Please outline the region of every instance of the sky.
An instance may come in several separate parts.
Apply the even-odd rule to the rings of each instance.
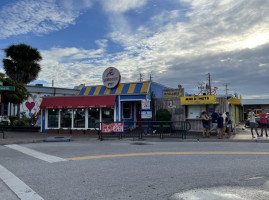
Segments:
[[[241,94],[243,99],[252,98],[269,98],[269,1],[264,0],[148,0],[0,0],[0,59],[6,58],[3,49],[14,44],[24,43],[38,49],[43,59],[40,63],[42,68],[37,80],[30,84],[40,83],[46,86],[51,86],[54,79],[54,86],[70,88],[82,84],[89,86],[102,84],[102,74],[107,67],[115,67],[120,71],[123,83],[139,81],[140,72],[144,81],[148,81],[151,75],[153,81],[172,88],[177,88],[179,84],[190,94],[199,94],[198,85],[208,82],[208,73],[210,73],[212,87],[218,87],[217,94],[225,94],[226,83],[229,94]],[[4,72],[2,62],[0,62],[0,72]]]

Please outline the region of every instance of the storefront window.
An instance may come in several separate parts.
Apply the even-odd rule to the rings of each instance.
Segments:
[[[59,110],[57,109],[48,109],[48,128],[58,128],[59,114]]]
[[[73,110],[74,114],[74,128],[85,128],[85,109],[81,108],[82,109],[75,109]]]
[[[112,108],[103,108],[102,111],[102,122],[109,123],[115,122],[114,121],[114,109]]]
[[[88,111],[88,128],[95,128],[95,124],[99,122],[100,122],[100,110],[97,108],[89,108]]]
[[[61,114],[60,113],[61,121],[60,119],[61,123],[61,128],[71,128],[72,114],[72,109],[62,109]]]
[[[132,111],[131,108],[131,103],[123,103],[123,119],[131,119],[131,115]]]
[[[199,105],[195,106],[188,106],[188,114],[187,118],[191,118],[196,119],[201,117],[201,113],[204,111],[206,111],[206,106],[204,105]]]

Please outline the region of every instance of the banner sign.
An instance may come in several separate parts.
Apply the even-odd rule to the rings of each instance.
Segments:
[[[112,123],[108,124],[102,123],[102,133],[106,133],[119,132],[124,132],[124,123]]]

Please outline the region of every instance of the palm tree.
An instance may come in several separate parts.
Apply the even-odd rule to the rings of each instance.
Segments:
[[[38,62],[42,60],[42,58],[38,50],[28,45],[22,43],[17,45],[12,45],[5,49],[4,49],[6,57],[3,61],[4,69],[6,73],[7,76],[11,79],[23,84],[27,84],[37,79],[38,75],[41,70],[41,66]],[[17,116],[19,116],[20,112],[20,107],[18,103]]]
[[[38,62],[42,60],[42,58],[38,50],[28,45],[22,43],[17,45],[12,45],[5,49],[4,50],[7,58],[3,60],[4,69],[8,77],[21,83],[27,84],[37,79],[38,75],[38,74],[41,70],[41,67]]]

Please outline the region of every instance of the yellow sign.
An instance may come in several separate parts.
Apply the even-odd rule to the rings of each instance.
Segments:
[[[163,90],[163,98],[180,98],[181,96],[185,96],[183,95],[184,91],[185,90],[179,89],[176,89],[172,90]]]
[[[218,102],[216,100],[215,95],[203,95],[199,96],[191,96],[181,97],[181,105],[197,105],[214,104],[218,104]]]
[[[241,99],[233,98],[232,98],[228,100],[228,104],[237,105],[241,105]]]

